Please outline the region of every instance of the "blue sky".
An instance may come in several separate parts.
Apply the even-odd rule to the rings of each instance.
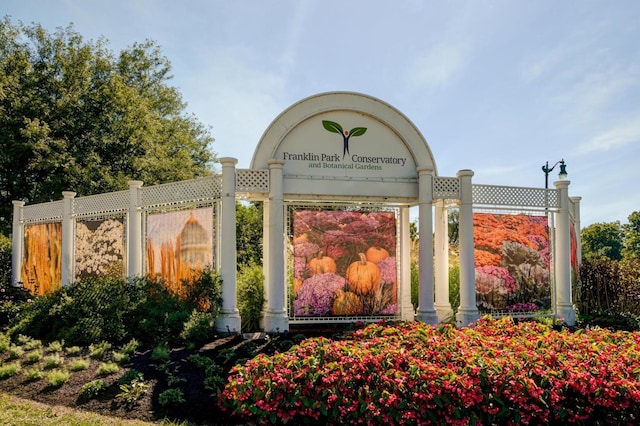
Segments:
[[[215,152],[221,157],[237,157],[239,167],[248,169],[255,146],[271,121],[291,104],[314,94],[330,91],[355,91],[377,97],[399,109],[418,127],[430,145],[440,176],[454,176],[459,169],[473,169],[473,183],[544,187],[543,164],[565,159],[570,182],[570,196],[581,196],[581,225],[617,221],[626,224],[628,215],[640,209],[640,2],[636,0],[437,1],[327,0],[247,0],[243,1],[215,0],[1,0],[0,15],[9,15],[13,22],[40,23],[50,31],[71,24],[86,40],[104,37],[115,52],[146,39],[156,40],[173,65],[173,85],[180,89],[188,110],[212,130]],[[550,176],[550,183],[557,179],[558,166]]]

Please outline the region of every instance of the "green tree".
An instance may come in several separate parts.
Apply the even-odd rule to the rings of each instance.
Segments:
[[[263,207],[262,203],[248,203],[250,204],[236,202],[236,235],[237,269],[240,270],[243,266],[258,265],[262,265],[263,229]]]
[[[186,106],[178,90],[168,84],[171,77],[171,65],[154,41],[137,42],[117,55],[110,51],[106,39],[86,42],[71,26],[49,33],[40,25],[12,24],[8,16],[0,21],[0,162],[3,172],[0,176],[0,231],[7,233],[11,223],[11,200],[23,200],[30,204],[60,199],[62,190],[72,190],[82,195],[125,189],[129,179],[143,180],[147,185],[202,176],[210,173],[215,154],[209,149],[213,141],[208,129],[184,111]]]
[[[618,221],[609,223],[597,223],[587,226],[581,231],[582,251],[583,258],[587,260],[593,260],[603,258],[607,258],[613,260],[618,260],[622,259],[623,240],[621,227],[620,223]]]
[[[622,251],[624,257],[632,259],[640,259],[640,211],[635,211],[628,216],[629,223],[622,225],[622,228],[624,236],[624,247]]]

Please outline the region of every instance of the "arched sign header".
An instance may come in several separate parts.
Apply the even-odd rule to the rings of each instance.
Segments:
[[[251,167],[255,169],[266,169],[270,160],[278,160],[283,162],[285,193],[319,195],[323,194],[344,195],[389,195],[414,198],[417,194],[411,186],[402,189],[398,187],[399,183],[413,181],[414,185],[418,175],[417,168],[429,168],[436,174],[435,161],[426,140],[410,120],[396,109],[376,98],[352,92],[330,92],[309,97],[293,105],[277,117],[265,131],[254,154]],[[352,183],[347,185],[331,185],[331,191],[327,187],[327,182],[346,181]]]

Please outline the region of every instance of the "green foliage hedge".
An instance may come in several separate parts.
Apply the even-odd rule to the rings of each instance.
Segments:
[[[152,346],[162,341],[171,344],[188,343],[202,343],[202,337],[212,337],[214,320],[220,309],[221,280],[218,274],[212,271],[206,271],[192,281],[188,297],[181,299],[170,293],[162,283],[143,278],[130,279],[96,278],[86,278],[49,295],[38,297],[11,320],[9,331],[14,335],[24,334],[46,341],[63,340],[69,344],[86,345],[103,341],[120,344],[135,338],[144,346]],[[208,326],[210,335],[189,332],[189,327],[203,322],[202,317]],[[194,342],[188,340],[196,337],[201,340]]]

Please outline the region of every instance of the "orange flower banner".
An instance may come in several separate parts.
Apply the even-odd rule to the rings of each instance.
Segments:
[[[474,231],[476,292],[476,304],[481,311],[510,311],[527,312],[550,308],[551,303],[549,226],[547,217],[522,214],[473,213]]]

